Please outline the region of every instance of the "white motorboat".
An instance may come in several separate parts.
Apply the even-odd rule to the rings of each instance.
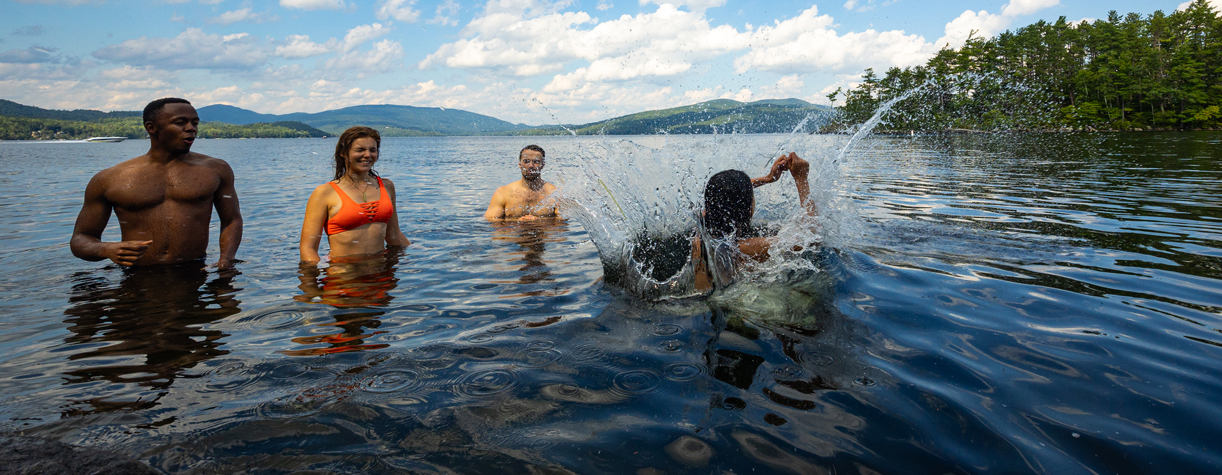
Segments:
[[[127,139],[125,137],[93,137],[86,139],[86,142],[121,142]]]

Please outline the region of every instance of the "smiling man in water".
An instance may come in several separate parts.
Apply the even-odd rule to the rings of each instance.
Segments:
[[[220,256],[215,264],[220,270],[231,267],[241,240],[243,224],[232,169],[225,161],[189,151],[197,135],[199,119],[195,108],[185,99],[165,98],[150,102],[143,112],[144,126],[150,138],[150,147],[147,153],[104,170],[93,176],[86,188],[83,207],[77,219],[70,245],[72,253],[79,258],[90,261],[108,259],[123,266],[141,266],[180,263],[204,258],[209,240],[209,224],[214,206],[220,221]],[[101,236],[109,220],[112,209],[119,220],[122,241],[102,242]]]
[[[523,177],[519,180],[498,188],[492,196],[489,207],[484,216],[491,221],[502,221],[509,220],[528,221],[543,217],[557,217],[555,201],[548,198],[556,190],[556,186],[546,182],[541,177],[541,172],[545,164],[545,151],[537,145],[528,145],[520,151],[518,163]]]

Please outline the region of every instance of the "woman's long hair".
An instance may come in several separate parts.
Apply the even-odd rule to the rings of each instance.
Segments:
[[[334,155],[335,163],[334,172],[336,181],[340,180],[347,172],[347,154],[353,142],[358,139],[367,137],[372,138],[380,149],[380,134],[373,128],[362,126],[354,126],[344,131],[339,138]],[[377,173],[371,170],[371,174],[376,177]]]
[[[708,180],[704,194],[704,227],[711,237],[718,239],[732,237],[737,240],[745,237],[749,234],[754,201],[753,187],[747,174],[738,170],[726,170],[716,174]]]

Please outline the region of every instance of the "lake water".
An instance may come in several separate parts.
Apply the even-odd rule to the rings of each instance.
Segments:
[[[67,245],[85,184],[95,172],[148,149],[145,140],[108,144],[0,143],[0,213],[7,223],[0,235],[0,429],[117,451],[168,472],[509,473],[1160,473],[1219,473],[1222,461],[1222,133],[1184,133],[870,138],[837,161],[842,136],[725,136],[386,139],[377,169],[398,185],[400,222],[414,245],[387,258],[298,270],[296,243],[309,191],[329,178],[334,139],[200,140],[194,150],[228,160],[235,171],[246,227],[236,272],[178,268],[131,271],[72,258]],[[689,203],[710,171],[732,164],[757,177],[777,150],[797,150],[814,164],[824,246],[761,270],[735,292],[689,298],[623,290],[625,275],[605,276],[638,228],[683,227],[691,210],[665,212],[666,203]],[[516,179],[515,152],[532,140],[548,150],[546,177],[583,205],[567,222],[493,227],[480,218],[495,187]],[[758,220],[785,229],[794,207],[785,181],[760,189]],[[681,162],[686,172],[673,178],[662,165]],[[117,239],[115,219],[103,238]]]

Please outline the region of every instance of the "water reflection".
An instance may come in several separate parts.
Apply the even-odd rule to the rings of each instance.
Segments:
[[[547,284],[555,281],[551,267],[552,261],[545,259],[546,247],[548,243],[559,243],[568,240],[563,234],[567,229],[564,220],[552,217],[523,222],[507,223],[494,223],[495,228],[493,240],[497,242],[516,244],[520,248],[507,251],[509,258],[505,260],[520,274],[517,281],[499,281],[495,283],[538,284]],[[553,296],[565,294],[568,290],[548,289],[537,289],[505,297],[544,296]]]
[[[229,353],[222,349],[224,332],[200,328],[205,324],[216,322],[240,311],[233,280],[238,272],[228,271],[218,274],[211,281],[201,262],[187,264],[122,270],[122,278],[117,286],[108,286],[103,278],[80,275],[71,292],[65,322],[71,334],[64,340],[69,346],[84,349],[68,357],[75,369],[64,372],[65,384],[84,386],[76,393],[92,397],[76,400],[65,411],[65,415],[150,408],[157,405],[157,401],[184,372],[202,362]],[[122,385],[121,389],[106,387],[98,393],[90,390],[90,383],[105,381]]]
[[[308,356],[385,348],[388,344],[368,344],[365,340],[386,332],[374,330],[381,325],[380,316],[385,315],[385,311],[368,309],[371,307],[387,307],[394,298],[390,292],[397,287],[396,269],[403,255],[403,249],[389,249],[383,254],[372,256],[334,258],[326,268],[304,263],[300,268],[298,275],[302,294],[293,298],[299,302],[324,304],[345,310],[333,314],[335,321],[319,325],[339,328],[340,332],[292,338],[292,342],[303,345],[328,345],[324,347],[293,350],[283,350],[278,353],[294,356]]]

